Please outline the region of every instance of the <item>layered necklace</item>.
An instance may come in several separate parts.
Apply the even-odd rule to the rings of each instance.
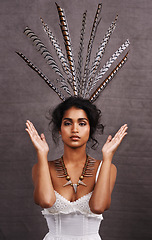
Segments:
[[[87,155],[85,164],[83,168],[82,173],[79,178],[78,182],[75,185],[71,180],[71,178],[68,173],[64,163],[63,156],[59,159],[55,161],[55,164],[56,170],[58,174],[57,178],[58,177],[65,177],[67,181],[68,182],[63,185],[63,187],[65,187],[69,185],[72,186],[76,194],[77,190],[77,188],[79,185],[88,186],[82,181],[84,178],[85,177],[89,177],[93,176],[92,172],[94,169],[94,167],[95,159],[92,158]]]

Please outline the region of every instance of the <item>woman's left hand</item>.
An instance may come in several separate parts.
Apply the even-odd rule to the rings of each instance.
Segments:
[[[122,141],[125,136],[127,135],[127,131],[128,127],[127,124],[124,124],[118,131],[112,139],[112,137],[110,134],[107,139],[107,140],[102,149],[103,159],[104,160],[108,159],[109,161],[109,158],[112,162],[112,158],[118,147]]]

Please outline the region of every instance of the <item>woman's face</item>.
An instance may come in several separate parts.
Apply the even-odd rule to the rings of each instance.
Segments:
[[[62,121],[61,125],[61,129],[60,133],[62,137],[64,144],[70,147],[75,148],[82,147],[80,146],[86,145],[87,142],[89,138],[90,133],[90,129],[89,120],[84,110],[75,107],[71,107],[71,108],[66,111],[65,112]]]

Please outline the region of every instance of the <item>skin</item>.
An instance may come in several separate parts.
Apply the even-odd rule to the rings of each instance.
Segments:
[[[36,150],[38,161],[33,167],[32,174],[34,185],[34,202],[44,208],[51,207],[55,203],[56,199],[54,191],[55,190],[61,195],[69,201],[74,201],[93,191],[89,204],[90,208],[93,213],[100,214],[102,213],[110,207],[112,191],[116,180],[117,170],[115,166],[112,162],[113,157],[120,144],[127,133],[127,124],[123,125],[115,135],[113,138],[110,134],[102,149],[103,161],[99,174],[97,182],[95,184],[95,177],[100,161],[96,159],[92,177],[86,177],[82,180],[87,186],[85,187],[80,185],[77,190],[76,194],[71,186],[62,187],[67,182],[65,178],[58,178],[53,161],[48,162],[47,156],[49,151],[49,148],[45,138],[44,134],[39,135],[34,126],[28,119],[26,125],[26,129]],[[64,150],[63,159],[69,175],[73,183],[77,183],[80,176],[86,160],[86,145],[89,138],[90,130],[89,120],[84,110],[73,107],[66,111],[63,117],[60,132],[64,146]]]

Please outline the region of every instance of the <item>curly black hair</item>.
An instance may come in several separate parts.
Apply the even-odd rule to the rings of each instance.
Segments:
[[[65,111],[73,107],[84,110],[87,115],[89,121],[90,127],[90,133],[89,140],[93,140],[93,144],[91,148],[95,149],[97,147],[98,143],[98,142],[94,137],[96,130],[99,130],[100,133],[103,133],[104,126],[100,123],[101,113],[101,111],[93,104],[88,100],[80,97],[72,97],[74,96],[67,98],[64,102],[60,103],[53,111],[52,114],[50,113],[52,116],[52,118],[50,124],[52,124],[52,136],[53,140],[57,145],[58,141],[59,132],[61,128],[62,121]]]

